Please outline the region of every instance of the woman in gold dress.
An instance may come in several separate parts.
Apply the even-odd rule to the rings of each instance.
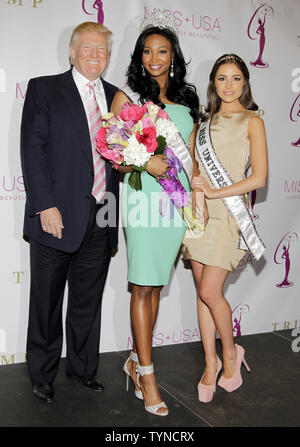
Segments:
[[[199,162],[200,176],[193,178],[192,186],[194,191],[201,191],[205,194],[209,215],[209,220],[202,238],[197,239],[185,237],[183,244],[183,257],[190,260],[197,289],[197,300],[199,324],[205,355],[205,370],[198,385],[199,400],[206,403],[211,401],[216,390],[217,377],[222,368],[222,363],[216,352],[216,330],[220,334],[222,346],[223,360],[223,373],[218,384],[230,393],[241,386],[242,380],[240,372],[242,361],[249,371],[249,366],[245,363],[244,348],[234,343],[231,308],[223,293],[223,287],[228,274],[236,268],[247,251],[239,248],[240,228],[224,203],[224,199],[234,196],[242,196],[249,192],[265,186],[268,167],[266,138],[263,120],[255,112],[259,107],[253,102],[249,81],[249,72],[244,62],[236,55],[228,54],[220,57],[215,63],[211,72],[208,90],[208,102],[206,120],[210,120],[210,138],[220,164],[232,179],[232,185],[219,184],[217,188],[213,184],[209,171],[203,164],[198,155],[201,142],[201,132],[197,138],[196,158]],[[248,178],[244,178],[245,167],[250,156],[252,172]]]

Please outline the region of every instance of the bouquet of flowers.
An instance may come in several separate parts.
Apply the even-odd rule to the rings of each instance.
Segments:
[[[158,180],[163,189],[168,195],[172,203],[185,221],[189,230],[194,234],[204,231],[202,223],[193,216],[190,197],[178,178],[178,174],[182,169],[182,164],[171,149],[178,132],[176,126],[169,118],[166,112],[152,102],[148,102],[141,106],[129,103],[124,104],[119,115],[115,116],[113,113],[109,113],[102,118],[102,124],[97,134],[97,150],[102,156],[110,161],[117,170],[119,165],[131,166],[133,170],[130,174],[128,181],[129,185],[137,191],[142,189],[141,173],[146,170],[147,163],[152,155],[163,154],[167,156],[169,168],[165,176],[161,176]]]

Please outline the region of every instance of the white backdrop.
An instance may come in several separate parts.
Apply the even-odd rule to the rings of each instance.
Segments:
[[[260,106],[259,112],[265,122],[268,140],[270,169],[268,184],[264,190],[252,195],[252,205],[258,230],[267,247],[264,257],[257,263],[247,257],[237,271],[231,274],[226,286],[226,295],[232,307],[235,335],[242,335],[300,327],[300,282],[297,266],[300,262],[300,179],[299,170],[300,148],[300,31],[300,0],[271,0],[267,2],[256,0],[185,0],[43,0],[0,0],[0,106],[1,120],[0,185],[1,247],[0,264],[1,286],[0,309],[0,364],[23,362],[25,358],[29,286],[29,247],[22,237],[23,218],[25,195],[19,155],[19,131],[22,108],[28,80],[33,77],[66,71],[69,67],[68,58],[68,43],[72,28],[85,20],[102,22],[113,31],[113,46],[110,64],[105,74],[106,79],[119,86],[124,84],[125,74],[142,19],[159,8],[174,16],[180,31],[180,42],[188,65],[188,79],[197,86],[202,106],[205,106],[208,77],[214,60],[225,52],[233,52],[241,56],[249,66],[254,99]],[[199,331],[197,322],[195,292],[191,271],[185,268],[180,256],[169,286],[163,290],[160,310],[152,346],[199,341]],[[126,249],[121,228],[119,251],[112,261],[104,296],[100,352],[129,349],[131,345],[129,314],[130,295],[128,291]]]

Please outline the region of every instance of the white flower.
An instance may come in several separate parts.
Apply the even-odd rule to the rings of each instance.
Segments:
[[[150,158],[152,154],[147,152],[146,146],[144,144],[140,144],[136,138],[133,134],[128,140],[128,145],[127,147],[123,149],[122,154],[124,156],[124,160],[127,166],[128,165],[134,165],[140,167],[144,165]]]
[[[177,128],[174,122],[173,122],[168,119],[163,119],[161,118],[157,120],[156,125],[156,129],[157,135],[160,135],[166,138],[167,147],[168,146],[172,147],[173,143],[177,142],[176,141],[176,136],[178,132]]]

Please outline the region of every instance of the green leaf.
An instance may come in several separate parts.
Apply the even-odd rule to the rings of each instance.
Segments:
[[[158,145],[157,149],[156,149],[154,154],[156,155],[160,154],[164,154],[164,152],[166,145],[166,138],[160,135],[157,138]]]
[[[142,172],[146,170],[145,165],[146,167],[146,162],[144,166],[139,166],[141,167],[134,165],[132,165],[132,169],[137,172]]]
[[[141,173],[142,172],[139,172],[135,171],[131,173],[128,180],[128,183],[131,187],[132,188],[137,191],[142,190]]]

